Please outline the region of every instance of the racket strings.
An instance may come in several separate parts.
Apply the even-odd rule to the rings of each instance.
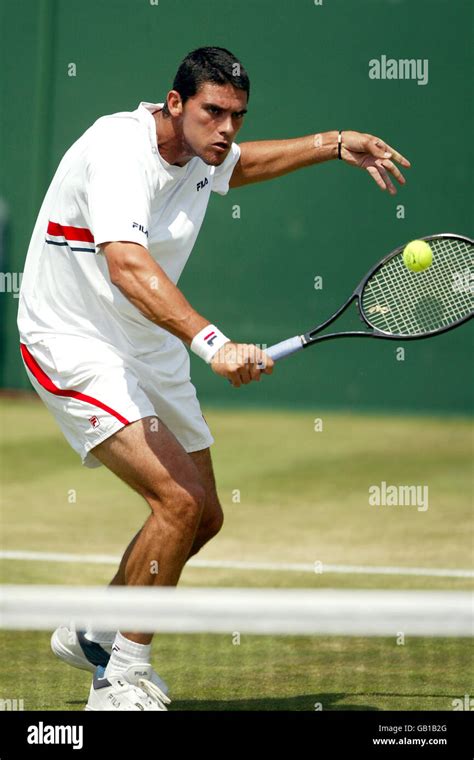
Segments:
[[[474,246],[467,241],[454,238],[440,238],[429,241],[433,254],[433,263],[424,271],[415,273],[405,267],[402,251],[388,261],[367,281],[362,293],[361,307],[365,317],[374,328],[387,334],[408,335],[427,334],[457,323],[471,314],[474,306],[473,288],[474,268]]]

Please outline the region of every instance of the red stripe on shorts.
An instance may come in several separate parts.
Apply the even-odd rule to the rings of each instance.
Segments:
[[[49,221],[48,224],[47,233],[54,236],[63,236],[70,241],[78,241],[94,243],[94,238],[90,230],[86,228],[81,228],[69,226],[64,226],[56,222]]]
[[[83,401],[99,408],[112,415],[122,423],[126,425],[131,423],[116,411],[100,401],[92,397],[76,391],[68,390],[64,390],[57,387],[41,368],[24,344],[20,344],[21,353],[27,367],[43,388],[54,395],[68,397]]]

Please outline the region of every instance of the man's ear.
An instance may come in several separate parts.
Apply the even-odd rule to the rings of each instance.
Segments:
[[[171,90],[168,94],[167,98],[168,110],[174,117],[178,117],[182,115],[183,109],[183,105],[181,97],[179,93],[175,90]]]

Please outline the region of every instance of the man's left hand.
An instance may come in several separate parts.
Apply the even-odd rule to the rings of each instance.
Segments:
[[[411,165],[407,159],[381,139],[369,134],[342,130],[342,137],[341,158],[350,165],[361,168],[367,171],[382,190],[387,190],[391,195],[395,195],[397,191],[391,179],[390,174],[401,184],[405,184],[406,181],[395,162],[408,169]]]

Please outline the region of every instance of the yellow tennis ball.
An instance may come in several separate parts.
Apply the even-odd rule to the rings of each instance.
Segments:
[[[407,244],[403,252],[403,260],[406,267],[411,271],[418,272],[425,270],[432,264],[433,257],[431,247],[426,241],[420,240],[414,240]]]

